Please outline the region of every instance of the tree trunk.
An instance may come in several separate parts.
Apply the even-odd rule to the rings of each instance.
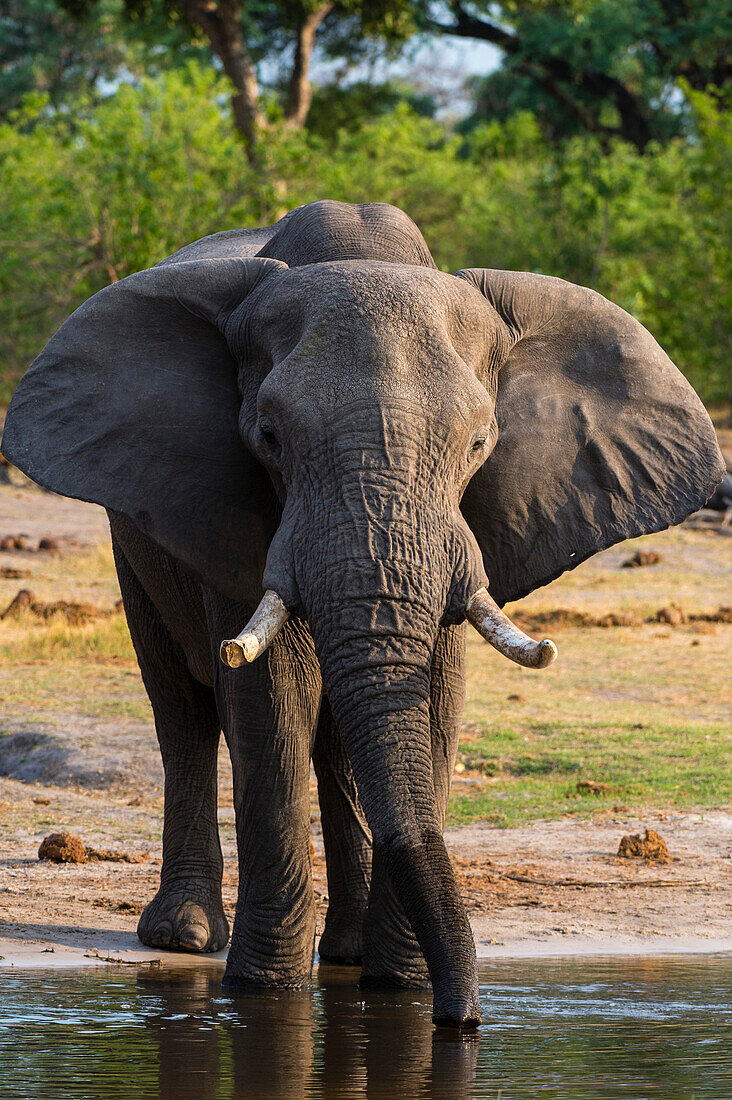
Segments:
[[[189,20],[201,29],[208,39],[214,52],[221,62],[225,72],[236,88],[232,100],[232,106],[235,124],[245,141],[250,162],[254,163],[258,131],[264,126],[264,119],[259,106],[259,92],[255,69],[241,31],[241,0],[185,0],[185,12]]]
[[[289,83],[285,115],[286,124],[292,128],[301,128],[305,123],[312,101],[312,90],[309,76],[312,54],[317,31],[322,22],[334,7],[334,3],[325,3],[304,16],[297,29],[296,45],[294,63]]]

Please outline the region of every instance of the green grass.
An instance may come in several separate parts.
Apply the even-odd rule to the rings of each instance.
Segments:
[[[586,815],[650,806],[683,808],[720,806],[732,800],[732,741],[728,726],[689,722],[671,724],[615,723],[611,719],[604,722],[519,722],[511,727],[496,727],[488,736],[475,738],[463,746],[461,757],[480,784],[462,794],[462,784],[457,784],[450,804],[449,824],[464,824],[482,819],[504,827],[524,824],[537,818],[550,819],[570,814]],[[609,790],[600,794],[580,793],[577,784],[584,780],[607,784]]]
[[[732,801],[732,738],[728,699],[729,661],[732,627],[716,623],[701,633],[693,627],[674,629],[652,625],[634,628],[594,629],[563,628],[552,633],[560,651],[556,664],[542,672],[529,672],[507,662],[473,634],[468,639],[468,691],[465,710],[466,734],[461,745],[461,757],[474,784],[457,781],[448,816],[452,824],[483,820],[508,827],[535,819],[611,812],[614,807],[714,807]],[[580,793],[576,785],[584,779],[609,785],[602,794]]]

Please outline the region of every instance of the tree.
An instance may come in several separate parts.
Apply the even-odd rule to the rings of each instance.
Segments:
[[[251,160],[255,160],[258,134],[266,128],[267,122],[262,106],[256,68],[257,57],[274,50],[283,53],[289,39],[294,45],[284,112],[286,124],[295,128],[304,125],[311,102],[310,68],[316,35],[322,23],[336,6],[329,0],[280,0],[270,4],[253,0],[120,0],[129,24],[151,44],[162,41],[164,32],[174,32],[180,41],[193,46],[206,45],[233,85],[232,108],[234,122],[244,139]],[[78,19],[91,20],[96,17],[102,0],[57,0],[64,10]]]
[[[509,0],[499,4],[483,1],[471,3],[452,0],[438,4],[413,4],[416,23],[428,33],[486,40],[504,52],[504,69],[517,75],[526,87],[532,85],[537,96],[551,97],[564,115],[574,117],[576,127],[605,137],[620,136],[643,152],[651,139],[669,137],[669,116],[674,112],[672,92],[683,78],[692,89],[702,90],[711,85],[722,88],[732,80],[732,10],[727,0],[625,0],[621,5],[615,0]]]
[[[30,93],[39,93],[56,105],[64,99],[92,86],[102,78],[112,78],[125,62],[127,54],[122,37],[116,32],[114,7],[107,2],[98,4],[92,18],[82,19],[63,9],[55,0],[3,0],[0,9],[0,118],[19,107],[24,97]]]

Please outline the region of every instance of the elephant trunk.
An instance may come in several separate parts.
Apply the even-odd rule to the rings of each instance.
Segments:
[[[414,601],[380,597],[336,600],[328,609],[308,609],[322,671],[332,709],[352,765],[362,804],[378,850],[426,959],[434,993],[434,1020],[439,1025],[474,1027],[480,1022],[475,951],[471,930],[442,836],[435,798],[430,735],[430,661],[438,625],[433,611]]]

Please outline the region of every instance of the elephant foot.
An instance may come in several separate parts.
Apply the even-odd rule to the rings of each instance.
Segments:
[[[155,897],[144,910],[138,923],[137,934],[142,943],[150,947],[195,953],[214,952],[226,947],[229,937],[229,927],[223,909],[219,886],[203,892],[199,881],[192,887],[188,890],[178,884],[161,887]]]
[[[402,924],[399,911],[375,912],[373,908],[368,911],[364,929],[363,967],[360,982],[362,988],[429,988],[431,984],[425,960],[418,943],[405,917]]]
[[[326,918],[326,924],[318,946],[318,954],[321,962],[342,966],[362,966],[362,933],[361,928],[355,928],[341,925],[337,922],[330,922]]]
[[[321,961],[329,964],[343,966],[361,966],[363,953],[363,926],[366,905],[359,906],[358,899],[350,899],[345,903],[335,903],[331,900],[326,914],[325,925],[318,946],[318,954]]]
[[[360,982],[361,988],[429,988],[431,984],[425,960],[415,941],[411,944],[411,936],[397,937],[392,936],[386,937],[380,942],[375,942],[373,930],[364,943],[363,966]]]

